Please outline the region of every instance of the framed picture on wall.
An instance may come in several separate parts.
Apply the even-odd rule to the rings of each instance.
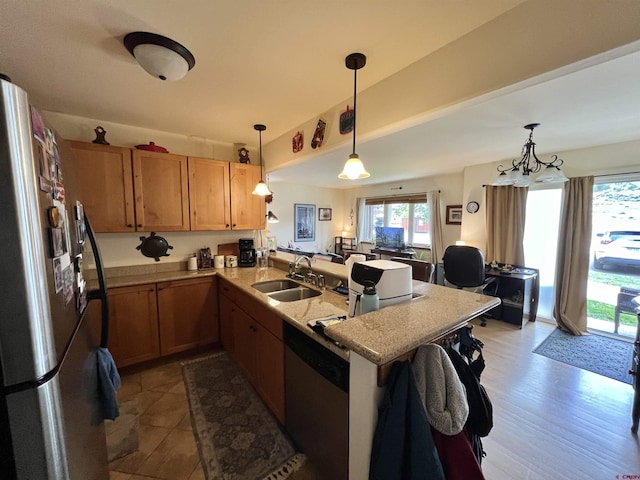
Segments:
[[[313,204],[294,204],[294,242],[300,242],[315,241],[315,216],[316,206]]]
[[[332,209],[330,208],[319,208],[319,212],[318,216],[319,221],[328,221],[332,220]]]
[[[446,208],[446,224],[455,225],[460,225],[462,220],[462,205],[448,205]]]

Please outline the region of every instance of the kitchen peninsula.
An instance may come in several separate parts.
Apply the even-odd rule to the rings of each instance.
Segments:
[[[222,286],[231,285],[242,297],[242,302],[253,302],[304,333],[331,351],[349,362],[349,479],[368,479],[370,449],[377,418],[377,409],[385,388],[379,386],[379,368],[404,356],[423,343],[431,342],[457,330],[473,318],[499,305],[500,299],[417,281],[413,282],[414,299],[329,326],[325,333],[342,347],[314,332],[307,324],[310,320],[347,314],[346,297],[326,288],[321,295],[298,301],[280,302],[252,287],[253,283],[284,279],[289,262],[295,262],[295,255],[280,252],[269,260],[278,268],[228,268],[194,273],[183,270],[111,277],[107,272],[109,288],[201,278],[213,275],[218,277],[219,301],[222,307]],[[316,261],[312,263],[314,273],[320,273],[330,280],[346,280],[346,266],[329,262]],[[223,313],[220,309],[221,325]]]

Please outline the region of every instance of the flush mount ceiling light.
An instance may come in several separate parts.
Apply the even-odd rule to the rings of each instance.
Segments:
[[[266,130],[266,126],[261,124],[255,124],[254,127],[255,130],[259,131],[259,151],[260,173],[260,180],[251,194],[262,196],[267,196],[272,194],[265,182],[263,180],[262,149],[262,143],[261,139],[262,135],[262,132]]]
[[[525,129],[530,130],[529,138],[522,148],[521,158],[512,160],[512,166],[506,168],[501,165],[496,168],[500,173],[498,178],[491,184],[495,186],[513,185],[517,187],[522,187],[529,186],[532,180],[530,174],[536,174],[545,166],[544,171],[536,178],[535,182],[552,183],[561,183],[569,180],[559,168],[563,164],[563,160],[556,155],[552,155],[552,160],[548,162],[544,162],[537,157],[535,151],[535,144],[533,141],[533,130],[541,124],[533,123],[524,126]]]
[[[195,66],[195,58],[187,48],[171,39],[157,34],[145,32],[131,32],[124,37],[124,44],[127,49],[144,69],[153,76],[162,80],[176,81],[182,78]]]
[[[269,211],[267,215],[267,222],[270,223],[279,223],[279,220],[277,216],[271,211]]]
[[[352,180],[368,178],[370,175],[365,169],[363,164],[355,150],[356,138],[356,118],[357,114],[356,105],[357,70],[363,68],[366,64],[366,56],[361,53],[352,53],[346,57],[345,62],[346,67],[354,71],[354,84],[353,117],[353,145],[352,152],[345,164],[343,170],[337,177],[341,179],[348,179]]]

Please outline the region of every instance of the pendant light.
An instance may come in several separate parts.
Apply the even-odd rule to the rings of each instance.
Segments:
[[[174,81],[183,78],[195,65],[195,58],[187,48],[172,39],[157,34],[146,32],[131,32],[125,36],[123,42],[126,48],[142,67],[146,71],[151,75],[162,80]]]
[[[353,129],[353,143],[352,152],[345,164],[343,170],[337,177],[341,179],[348,179],[352,180],[368,178],[370,175],[365,169],[363,164],[355,150],[356,138],[356,120],[357,114],[356,105],[357,83],[357,71],[366,65],[366,56],[361,53],[352,53],[346,57],[345,62],[346,67],[354,71]]]
[[[259,131],[259,136],[260,140],[259,147],[260,176],[260,180],[251,194],[262,196],[272,195],[272,193],[266,184],[263,179],[262,150],[262,140],[261,142],[262,131],[266,130],[266,126],[261,124],[255,124],[254,127],[255,130]]]

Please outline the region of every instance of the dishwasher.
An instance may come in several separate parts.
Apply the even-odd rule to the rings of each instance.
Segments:
[[[322,478],[329,478],[339,480],[348,478],[349,372],[349,363],[295,327],[285,323],[284,328],[285,352],[285,427],[297,446],[307,457],[310,464]]]

